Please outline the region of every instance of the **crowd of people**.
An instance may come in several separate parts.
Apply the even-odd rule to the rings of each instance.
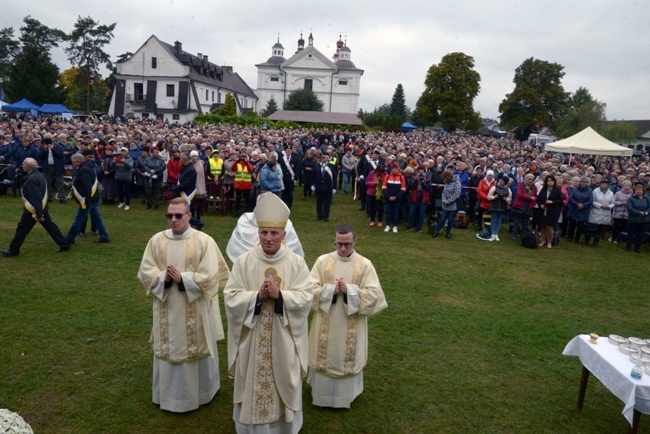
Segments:
[[[15,195],[22,181],[24,158],[35,158],[47,182],[49,200],[67,201],[63,182],[76,174],[70,158],[87,149],[92,150],[97,178],[103,189],[100,197],[103,204],[129,210],[135,200],[147,209],[158,210],[161,198],[184,197],[190,202],[196,229],[203,226],[201,218],[214,194],[227,197],[234,218],[253,209],[256,195],[267,191],[277,194],[291,210],[295,195],[307,201],[315,197],[315,218],[328,222],[334,194],[354,196],[369,219],[369,226],[395,233],[403,223],[406,231],[422,232],[425,225],[434,238],[444,229],[447,238],[451,238],[451,228],[474,224],[479,231],[485,229],[484,216],[489,216],[489,232],[482,231],[480,239],[500,242],[500,234],[515,240],[530,233],[539,234],[540,245],[552,247],[561,236],[572,242],[627,241],[635,245],[649,220],[633,205],[646,206],[630,199],[640,184],[645,198],[650,179],[648,153],[632,157],[569,156],[546,151],[536,145],[512,139],[421,131],[407,132],[356,132],[320,129],[274,129],[218,125],[178,124],[146,119],[119,121],[111,119],[66,120],[28,119],[3,121],[0,130],[0,188],[12,186]],[[208,190],[213,184],[219,187],[212,196]],[[642,224],[630,233],[629,223]]]

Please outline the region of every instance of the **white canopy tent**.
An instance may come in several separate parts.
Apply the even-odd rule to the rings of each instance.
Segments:
[[[610,141],[600,135],[590,127],[572,136],[562,140],[545,144],[545,150],[570,154],[570,162],[572,154],[588,154],[614,156],[632,156],[633,150]]]

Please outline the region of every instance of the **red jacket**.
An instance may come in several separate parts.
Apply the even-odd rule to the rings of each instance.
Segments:
[[[481,208],[485,209],[489,209],[490,205],[490,202],[487,197],[489,191],[492,186],[496,185],[496,178],[490,184],[485,177],[479,183],[477,190],[477,195],[479,202]]]
[[[168,179],[168,185],[177,185],[178,181],[182,167],[183,166],[181,160],[174,160],[173,158],[168,161],[167,165]]]
[[[238,160],[232,165],[230,170],[235,173],[234,184],[234,188],[237,190],[251,190],[253,185],[252,182],[252,175],[254,170],[251,164],[247,161],[242,160]]]

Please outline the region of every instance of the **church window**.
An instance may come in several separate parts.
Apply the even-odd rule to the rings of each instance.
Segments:
[[[157,59],[156,57],[152,57],[151,60],[151,65],[152,69],[156,69],[157,67]]]
[[[270,80],[272,82],[279,82],[279,77],[271,77]]]
[[[313,80],[311,79],[305,79],[304,82],[304,88],[307,89],[313,89]]]
[[[209,98],[209,90],[206,89],[205,100],[207,101]]]
[[[348,81],[346,80],[339,80],[338,84],[341,85],[346,86],[348,85]]]

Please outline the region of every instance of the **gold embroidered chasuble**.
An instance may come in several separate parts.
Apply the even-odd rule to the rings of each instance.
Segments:
[[[239,423],[246,425],[271,424],[284,416],[285,423],[292,423],[295,414],[301,410],[302,379],[307,375],[307,320],[313,297],[313,284],[307,267],[303,259],[283,245],[273,257],[266,255],[258,245],[235,260],[230,278],[224,290],[224,300],[228,321],[228,373],[234,380],[234,403],[241,406]],[[275,313],[274,300],[263,300],[260,315],[254,315],[257,293],[265,278],[272,275],[279,284],[283,305],[283,314]]]
[[[138,274],[138,277],[144,285],[148,295],[153,295],[153,323],[151,339],[156,357],[167,362],[177,364],[200,359],[212,355],[216,360],[218,356],[216,341],[225,337],[219,310],[218,291],[224,287],[229,275],[228,267],[214,240],[208,235],[190,228],[182,236],[175,236],[170,229],[154,235],[150,240],[145,250]],[[174,265],[181,271],[185,292],[178,291],[178,284],[172,282],[171,287],[165,288],[166,267],[169,263]]]
[[[374,267],[370,261],[355,252],[349,257],[342,257],[335,251],[318,258],[311,271],[311,275],[315,282],[313,306],[313,316],[309,336],[309,367],[318,373],[334,378],[345,378],[360,374],[367,362],[368,343],[367,328],[367,318],[380,312],[388,306]],[[342,294],[338,294],[334,304],[334,289],[337,278],[342,278],[347,286],[347,305]]]

